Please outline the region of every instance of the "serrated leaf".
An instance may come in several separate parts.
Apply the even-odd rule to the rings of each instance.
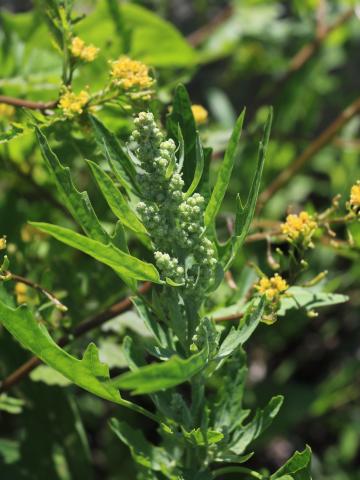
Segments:
[[[141,430],[135,429],[133,428],[124,421],[120,422],[113,417],[110,421],[110,426],[118,438],[129,447],[132,456],[137,463],[149,469],[157,471],[163,471],[164,466],[171,463],[171,459],[168,455],[164,448],[154,446],[149,442],[146,439]]]
[[[283,402],[283,396],[277,396],[272,398],[267,406],[262,410],[257,410],[253,419],[241,428],[238,434],[235,435],[234,442],[229,449],[238,455],[240,455],[244,453],[248,445],[257,438],[264,430],[268,428],[277,414]]]
[[[259,144],[257,166],[246,203],[243,207],[241,200],[240,195],[237,196],[237,208],[235,224],[235,230],[234,235],[229,244],[229,249],[225,249],[226,253],[222,259],[222,263],[225,265],[225,270],[229,269],[237,253],[243,244],[250,228],[254,216],[257,200],[259,193],[263,169],[266,157],[267,148],[269,140],[272,122],[273,112],[272,114],[272,107],[269,112],[267,120],[265,124],[262,139]]]
[[[272,476],[271,474],[270,480],[285,480],[286,476],[295,480],[311,480],[311,450],[308,445],[305,450],[301,452],[296,451],[292,457],[276,472]]]
[[[77,249],[112,268],[117,273],[122,277],[127,278],[132,278],[138,280],[147,280],[156,283],[161,283],[159,274],[154,265],[142,261],[122,251],[110,244],[106,245],[95,240],[91,239],[69,229],[45,223],[37,222],[29,222],[37,229],[52,236],[58,240],[72,247]]]
[[[63,166],[58,158],[51,149],[45,136],[39,128],[35,126],[36,133],[42,154],[52,177],[56,185],[63,203],[87,235],[97,240],[105,243],[109,241],[109,236],[101,225],[90,202],[87,192],[79,192],[74,185],[71,176],[70,169]]]
[[[226,149],[225,154],[218,173],[215,185],[205,211],[205,225],[210,226],[215,220],[215,218],[220,208],[228,186],[232,172],[235,160],[239,142],[242,130],[245,113],[244,109],[237,120],[229,141]]]
[[[89,115],[90,120],[95,134],[95,139],[99,147],[121,185],[125,188],[128,193],[135,189],[135,178],[136,174],[134,166],[113,133],[109,131],[99,119],[93,116]]]
[[[152,364],[141,367],[135,371],[123,374],[112,380],[112,384],[117,387],[132,391],[132,394],[136,395],[156,392],[165,389],[169,389],[186,381],[199,372],[206,366],[207,358],[207,352],[204,350],[186,359],[183,359],[175,355],[165,362]]]
[[[114,214],[122,223],[124,225],[134,232],[142,234],[147,234],[146,229],[128,203],[109,175],[108,175],[94,162],[87,160],[87,162],[102,193],[110,208]]]
[[[183,434],[186,439],[195,446],[201,446],[214,444],[220,442],[224,437],[223,433],[215,430],[211,429],[204,431],[200,428],[192,430],[189,432],[183,430]]]

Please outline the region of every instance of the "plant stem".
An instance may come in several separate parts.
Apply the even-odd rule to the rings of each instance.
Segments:
[[[259,479],[263,479],[263,476],[255,471],[249,469],[245,467],[237,466],[231,466],[227,467],[221,468],[213,472],[212,476],[212,480],[217,478],[221,475],[224,475],[230,473],[244,473],[244,474],[253,478]]]

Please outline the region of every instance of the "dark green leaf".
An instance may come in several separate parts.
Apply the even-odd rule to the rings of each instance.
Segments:
[[[295,452],[293,456],[275,473],[270,477],[270,480],[285,480],[284,475],[291,474],[291,478],[294,480],[311,480],[311,450],[309,446],[302,452]]]

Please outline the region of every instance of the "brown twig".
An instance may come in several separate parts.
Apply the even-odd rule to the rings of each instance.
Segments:
[[[352,18],[355,12],[356,11],[352,8],[343,12],[331,25],[322,25],[320,29],[318,23],[316,33],[314,39],[302,47],[294,56],[291,60],[287,69],[270,87],[266,92],[262,100],[262,103],[267,103],[277,92],[282,90],[283,85],[308,63],[315,55],[319,50],[322,44],[331,33]]]
[[[281,172],[264,192],[260,195],[257,207],[257,213],[261,210],[266,202],[279,190],[291,180],[296,173],[317,153],[333,139],[339,130],[341,130],[345,124],[349,122],[354,116],[360,112],[360,97],[344,109],[341,113],[317,138],[313,140],[307,148],[288,167]]]
[[[39,291],[43,294],[53,303],[56,308],[63,312],[67,312],[68,308],[58,300],[54,294],[40,285],[26,278],[16,274],[14,274],[11,272],[4,273],[9,275],[8,279],[11,280],[22,283],[34,289]]]
[[[59,340],[58,345],[62,347],[67,345],[74,339],[79,337],[98,327],[122,313],[128,310],[132,307],[132,303],[130,297],[126,297],[125,299],[113,305],[107,309],[75,327],[70,333]],[[0,393],[7,391],[22,380],[24,378],[37,366],[42,362],[36,357],[32,357],[6,378],[0,385]],[[150,289],[152,285],[150,282],[146,282],[138,289],[138,294],[145,294]]]
[[[22,107],[35,110],[43,110],[52,109],[57,106],[58,101],[40,102],[33,101],[22,99],[12,97],[8,96],[0,95],[0,103],[11,105],[17,107]]]
[[[187,37],[188,42],[193,46],[196,47],[209,37],[217,27],[223,23],[230,17],[233,12],[233,7],[229,5],[212,18],[208,23],[192,33]]]

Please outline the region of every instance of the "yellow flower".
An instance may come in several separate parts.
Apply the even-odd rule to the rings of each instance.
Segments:
[[[6,239],[7,238],[3,237],[1,238],[0,239],[0,250],[2,250],[6,249]]]
[[[18,282],[15,285],[15,289],[16,299],[18,304],[26,303],[28,300],[27,292],[28,288],[24,283]]]
[[[3,117],[11,118],[15,113],[15,109],[13,106],[2,103],[0,103],[0,120],[2,116]]]
[[[310,245],[312,236],[317,228],[317,223],[307,212],[303,211],[298,215],[294,214],[287,215],[286,222],[281,224],[281,230],[283,234],[287,236],[288,241],[295,241],[299,239],[303,240],[306,245]]]
[[[206,123],[206,122],[208,118],[208,112],[202,105],[194,104],[191,108],[196,124],[198,124],[198,125]]]
[[[77,114],[81,114],[83,112],[83,108],[89,100],[90,98],[89,94],[86,90],[82,90],[79,94],[72,93],[69,89],[60,97],[59,104],[60,107],[63,111],[64,115],[68,117],[72,117]]]
[[[94,61],[100,49],[91,44],[87,46],[82,39],[78,37],[73,37],[71,45],[71,52],[73,56],[79,58],[84,61],[90,62]]]
[[[350,206],[356,211],[360,210],[360,181],[359,181],[354,185],[352,186],[350,194]]]
[[[277,273],[271,278],[265,277],[261,278],[256,288],[260,294],[265,295],[268,300],[273,300],[278,298],[280,294],[285,292],[289,287],[286,281]]]
[[[148,89],[153,86],[154,80],[149,75],[149,68],[144,63],[130,59],[129,57],[123,56],[118,59],[118,60],[111,62],[111,75],[115,84],[122,87],[124,90],[128,90],[136,88],[143,90],[144,89]]]

